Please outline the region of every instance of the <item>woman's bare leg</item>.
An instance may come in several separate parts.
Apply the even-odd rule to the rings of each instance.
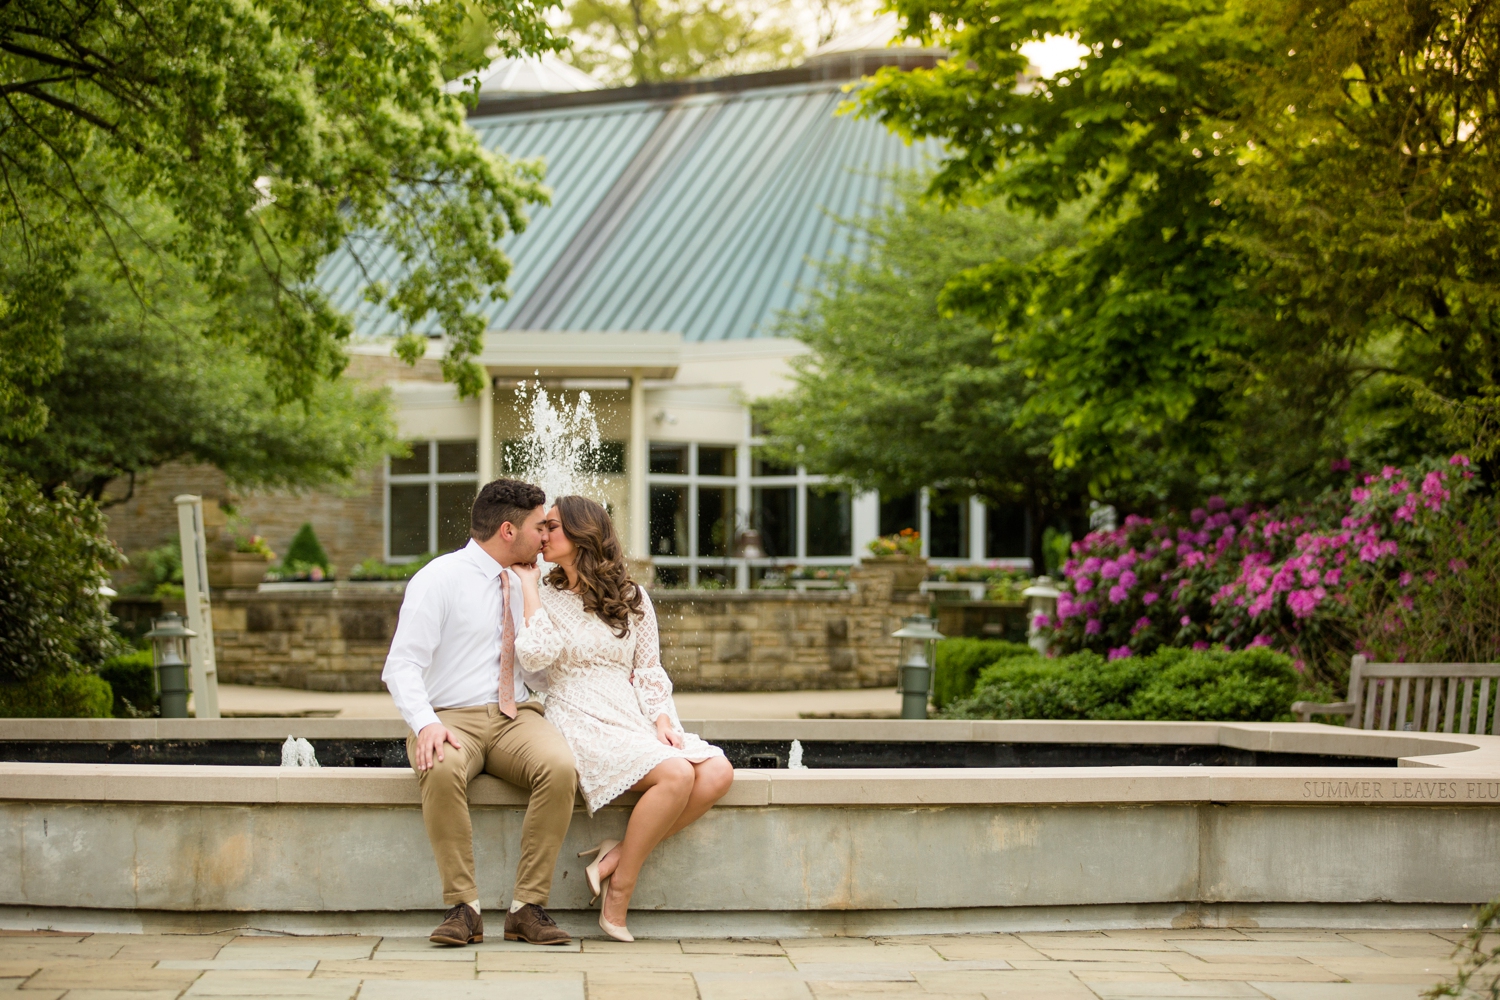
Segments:
[[[654,848],[669,832],[689,801],[695,783],[693,766],[682,758],[670,758],[654,768],[633,787],[643,793],[631,813],[624,840],[609,856],[616,859],[608,872],[601,862],[600,876],[610,878],[610,885],[603,904],[603,918],[614,924],[624,926],[629,903],[645,860]]]
[[[714,757],[702,762],[693,763],[694,778],[691,792],[684,807],[676,820],[660,839],[664,840],[690,825],[707,812],[710,807],[726,794],[733,781],[733,768],[724,757]],[[600,879],[610,877],[618,866],[623,843],[601,859],[599,865]]]

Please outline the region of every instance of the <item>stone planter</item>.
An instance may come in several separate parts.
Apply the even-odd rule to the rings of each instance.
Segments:
[[[864,565],[877,567],[893,576],[893,591],[898,592],[917,592],[928,573],[928,566],[925,559],[908,557],[903,555],[893,556],[871,556],[861,560]]]
[[[211,552],[207,560],[209,585],[214,588],[254,588],[261,582],[269,564],[265,557],[257,553],[231,552]]]

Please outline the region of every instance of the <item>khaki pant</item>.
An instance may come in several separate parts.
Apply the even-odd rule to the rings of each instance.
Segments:
[[[544,718],[541,705],[533,701],[520,704],[514,721],[503,715],[495,704],[465,708],[436,710],[440,722],[457,736],[462,749],[443,744],[444,759],[425,772],[418,772],[425,824],[443,884],[445,905],[479,901],[475,879],[468,784],[483,771],[531,792],[522,828],[521,854],[513,898],[522,902],[546,905],[556,860],[571,819],[577,783],[574,758],[561,733]],[[414,765],[415,736],[407,739],[408,760]]]

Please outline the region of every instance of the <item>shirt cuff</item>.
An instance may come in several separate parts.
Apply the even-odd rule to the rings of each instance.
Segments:
[[[430,707],[417,712],[411,724],[414,733],[418,733],[429,725],[441,722],[435,713]]]

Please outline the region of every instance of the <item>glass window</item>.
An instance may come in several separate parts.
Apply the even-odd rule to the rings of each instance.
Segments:
[[[932,558],[966,558],[968,554],[968,497],[947,492],[934,491],[929,498],[929,528],[928,551]]]
[[[390,495],[390,527],[389,544],[391,556],[421,556],[429,551],[429,486],[425,484],[394,484],[389,487]]]
[[[655,571],[656,583],[662,587],[667,588],[679,587],[685,585],[687,581],[688,571],[686,567],[656,566]]]
[[[809,488],[807,495],[807,520],[806,553],[808,557],[829,556],[850,556],[852,547],[852,505],[850,495],[844,491],[831,491],[821,492],[815,488]]]
[[[679,486],[652,486],[650,490],[650,542],[652,554],[662,556],[688,556],[688,523],[687,488]]]
[[[439,441],[437,445],[438,474],[478,473],[478,452],[477,441]]]
[[[599,446],[590,457],[593,471],[603,474],[621,474],[625,472],[626,456],[626,443],[619,441],[602,441]]]
[[[752,476],[787,476],[796,475],[796,467],[781,464],[766,457],[764,448],[756,447],[752,452]]]
[[[730,447],[699,445],[697,451],[698,476],[718,476],[731,477],[736,474],[736,448]]]
[[[1024,557],[1029,555],[1029,516],[1024,506],[1016,504],[987,508],[985,553],[987,558],[1005,558]]]
[[[653,474],[686,474],[688,470],[686,445],[664,444],[651,443],[650,448],[649,472]]]
[[[428,475],[430,470],[429,461],[429,441],[408,442],[411,449],[411,456],[407,458],[391,457],[390,462],[390,471],[392,475]]]
[[[471,513],[476,491],[474,482],[439,484],[437,488],[438,510],[438,537],[436,551],[443,552],[453,551],[464,546],[470,536]]]
[[[762,545],[767,555],[774,558],[797,557],[796,532],[796,487],[757,487],[752,490],[752,522],[761,533]]]
[[[699,487],[698,492],[698,556],[724,557],[729,555],[733,541],[735,492],[733,488]]]
[[[879,534],[884,535],[895,534],[906,528],[917,530],[920,523],[919,493],[913,493],[892,497],[882,496],[880,503],[880,517]]]

